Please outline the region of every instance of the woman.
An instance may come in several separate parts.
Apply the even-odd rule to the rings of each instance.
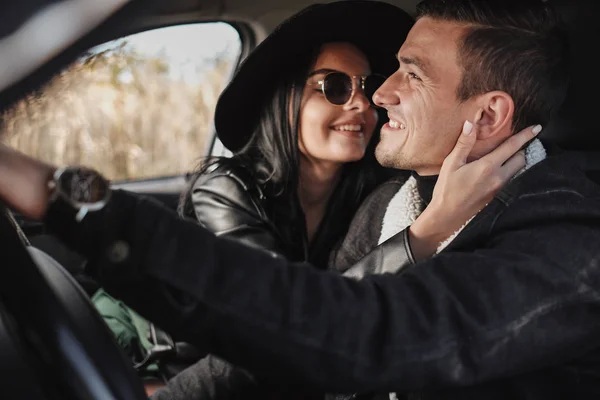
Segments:
[[[283,256],[293,261],[306,261],[325,268],[333,248],[343,237],[356,210],[365,197],[390,174],[375,161],[374,146],[378,141],[378,126],[384,122],[384,116],[371,103],[372,95],[397,66],[395,56],[413,22],[410,16],[398,8],[383,2],[346,1],[308,7],[281,24],[247,57],[217,102],[215,124],[218,137],[234,154],[231,158],[212,158],[206,161],[192,179],[190,189],[183,195],[180,214],[195,220],[213,232]],[[238,380],[236,371],[219,360],[209,357],[201,362],[195,369],[199,398],[224,397],[219,388],[230,388],[227,398],[244,389],[245,373]],[[121,318],[112,315],[114,309],[122,313],[123,306],[115,307],[115,301],[102,290],[94,296],[95,304],[118,336],[122,337]],[[384,31],[375,32],[364,23],[365,19],[386,21]],[[128,339],[120,341],[129,349],[133,347]],[[169,367],[169,375],[177,370]]]
[[[229,159],[220,158],[208,160],[193,179],[191,188],[184,196],[180,210],[184,216],[193,218],[218,235],[224,235],[257,247],[276,252],[294,261],[307,261],[326,267],[330,251],[345,232],[354,213],[366,195],[390,175],[375,161],[373,149],[378,140],[378,125],[385,121],[371,103],[372,94],[396,68],[395,54],[412,24],[412,18],[399,9],[386,3],[357,1],[311,6],[285,21],[249,55],[219,99],[215,114],[215,125],[218,138],[235,154]],[[374,32],[363,21],[387,19],[387,32]]]
[[[248,56],[218,101],[215,116],[215,125],[218,137],[233,153],[232,158],[210,158],[194,176],[189,190],[182,199],[180,213],[195,220],[213,232],[281,255],[293,261],[307,261],[322,268],[327,267],[331,251],[344,235],[354,214],[366,195],[390,175],[374,159],[374,146],[378,141],[378,129],[385,117],[371,103],[372,94],[397,67],[394,55],[412,24],[412,18],[403,11],[386,3],[354,1],[311,6],[286,20]],[[156,398],[188,398],[193,391],[195,398],[230,398],[249,395],[253,381],[249,375],[210,355],[170,384],[170,389],[157,393]],[[386,32],[374,32],[364,23],[365,19],[388,20]],[[293,394],[277,392],[271,388],[270,396],[289,398]]]

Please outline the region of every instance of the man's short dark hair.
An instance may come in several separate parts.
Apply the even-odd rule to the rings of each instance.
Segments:
[[[417,7],[417,19],[423,17],[472,25],[459,43],[459,60],[463,73],[462,80],[457,90],[457,98],[463,102],[473,96],[500,89],[512,96],[515,105],[515,112],[513,124],[515,132],[534,124],[546,124],[563,102],[567,92],[569,77],[569,49],[566,29],[551,6],[541,0],[422,0]]]

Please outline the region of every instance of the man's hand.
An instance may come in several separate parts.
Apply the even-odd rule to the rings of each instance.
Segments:
[[[490,153],[475,161],[468,162],[467,159],[476,141],[477,134],[476,130],[477,124],[466,121],[461,134],[454,149],[445,159],[429,205],[408,230],[412,252],[417,262],[433,255],[441,243],[457,231],[491,201],[496,193],[518,172],[525,166],[524,145],[537,136],[541,130],[541,125],[529,127],[512,136]]]
[[[0,199],[6,203],[6,205],[19,212],[24,216],[32,219],[41,220],[44,216],[46,212],[50,193],[48,184],[56,168],[34,159],[16,151],[4,145],[0,144]]]

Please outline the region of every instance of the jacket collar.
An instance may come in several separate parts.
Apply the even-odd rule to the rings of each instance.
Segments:
[[[382,223],[381,233],[378,244],[382,243],[411,225],[425,208],[427,204],[421,195],[423,192],[423,187],[419,191],[419,186],[423,186],[419,184],[419,177],[414,174],[402,185],[397,194],[391,200],[387,207]],[[524,168],[515,175],[514,179],[525,171],[546,158],[546,151],[539,139],[534,139],[527,147],[525,152],[526,164]],[[448,246],[464,228],[475,216],[474,216],[463,224],[463,226],[447,239],[441,243],[437,250],[438,253]]]

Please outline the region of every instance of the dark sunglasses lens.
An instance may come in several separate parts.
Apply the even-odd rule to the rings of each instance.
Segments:
[[[373,105],[373,96],[380,86],[385,82],[386,78],[381,75],[370,75],[365,78],[364,85],[364,89],[365,95]]]
[[[350,99],[352,92],[352,80],[348,75],[341,73],[329,73],[324,79],[324,85],[323,89],[326,99],[331,103],[337,105],[343,105]]]

